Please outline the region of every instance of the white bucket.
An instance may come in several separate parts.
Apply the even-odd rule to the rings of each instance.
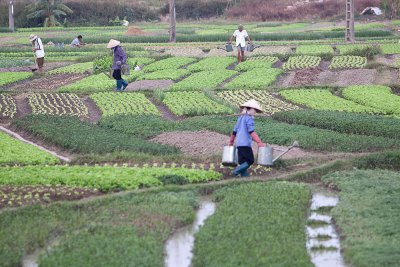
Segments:
[[[257,162],[259,165],[268,166],[272,166],[273,164],[273,148],[270,146],[266,146],[264,147],[259,147],[258,152],[258,157]]]
[[[238,162],[238,158],[237,149],[235,146],[224,146],[223,150],[222,161],[222,165],[227,166],[237,166]]]

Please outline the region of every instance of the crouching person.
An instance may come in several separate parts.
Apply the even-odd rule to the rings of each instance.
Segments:
[[[107,48],[112,50],[113,52],[114,58],[112,68],[113,72],[112,76],[116,81],[116,91],[118,91],[125,90],[128,85],[128,82],[123,79],[122,78],[122,64],[126,64],[127,57],[126,54],[121,46],[119,41],[112,39],[108,42]]]
[[[233,174],[235,176],[241,175],[243,177],[249,176],[247,170],[254,162],[254,156],[252,148],[252,139],[257,143],[258,147],[264,147],[265,145],[260,139],[256,133],[255,128],[253,116],[257,113],[263,111],[258,103],[258,102],[252,99],[240,105],[241,113],[237,121],[232,134],[230,135],[229,145],[233,146],[236,138],[236,146],[238,150],[238,159],[239,165],[234,169]]]

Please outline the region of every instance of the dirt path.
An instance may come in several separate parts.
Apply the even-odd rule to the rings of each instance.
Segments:
[[[60,87],[74,82],[82,79],[87,75],[81,74],[59,74],[55,75],[46,75],[43,77],[35,77],[32,79],[25,80],[12,85],[7,88],[8,90],[21,91],[25,92],[30,91],[56,91]]]
[[[29,104],[27,98],[27,94],[19,94],[14,97],[16,104],[17,108],[17,112],[16,117],[19,118],[32,113],[32,109]]]
[[[179,121],[184,119],[184,117],[181,117],[174,114],[169,110],[167,106],[161,103],[160,103],[152,98],[149,98],[150,102],[155,105],[162,115],[164,119],[171,121]]]
[[[44,147],[28,140],[23,137],[17,133],[10,130],[2,126],[0,126],[0,130],[21,141],[34,146],[39,149],[44,151],[58,158],[63,161],[68,162],[72,161],[71,160],[69,157],[63,156],[54,151],[47,149]]]
[[[171,80],[143,80],[141,81],[137,81],[130,83],[126,89],[128,91],[148,90],[154,90],[159,89],[164,90],[166,89],[171,85],[175,83]]]
[[[31,69],[35,66],[31,65],[30,66],[26,66],[7,68],[0,68],[0,72],[31,72]],[[69,65],[74,64],[74,62],[48,62],[50,63],[46,63],[45,68],[46,71],[52,70],[58,68]]]
[[[82,99],[83,102],[88,109],[89,115],[89,122],[95,124],[101,119],[102,114],[100,110],[92,99],[88,96],[84,96]]]

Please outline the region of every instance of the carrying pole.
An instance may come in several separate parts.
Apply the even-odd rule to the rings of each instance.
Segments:
[[[355,10],[354,5],[354,0],[346,0],[346,28],[345,41],[348,43],[354,43],[355,41],[354,22],[354,14]]]

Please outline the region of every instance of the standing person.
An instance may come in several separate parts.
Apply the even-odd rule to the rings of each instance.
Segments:
[[[239,106],[241,109],[241,114],[238,119],[229,140],[229,145],[233,146],[236,137],[236,146],[238,150],[238,161],[240,165],[236,167],[232,174],[235,176],[241,175],[243,177],[249,176],[247,170],[254,162],[254,156],[252,148],[252,139],[257,143],[258,147],[264,147],[265,145],[258,136],[255,131],[254,121],[253,116],[257,113],[262,111],[261,107],[256,100],[252,99]]]
[[[234,36],[236,39],[236,45],[238,52],[238,63],[244,61],[244,53],[246,45],[246,37],[250,43],[251,41],[251,39],[246,30],[245,31],[243,25],[240,24],[231,37],[230,36],[229,43],[232,43],[232,40]]]
[[[36,35],[31,34],[29,38],[32,44],[32,50],[35,54],[36,63],[38,67],[38,70],[39,74],[43,74],[44,58],[45,57],[44,48],[41,39]]]
[[[82,39],[83,39],[82,35],[78,35],[71,43],[70,46],[73,47],[78,47],[78,48],[86,45],[87,44],[83,42]]]
[[[125,90],[128,84],[123,78],[122,80],[122,67],[121,69],[122,64],[126,64],[126,60],[127,58],[126,54],[121,46],[119,41],[112,39],[108,43],[107,47],[113,51],[114,58],[112,67],[113,73],[112,75],[114,79],[116,79],[117,86],[116,87],[116,91],[118,91]]]

